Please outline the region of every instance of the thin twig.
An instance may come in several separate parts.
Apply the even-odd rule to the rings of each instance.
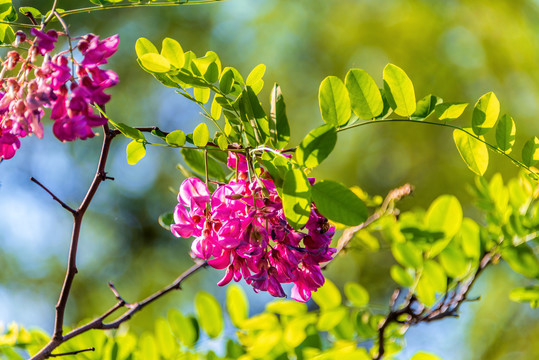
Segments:
[[[95,351],[95,348],[93,347],[85,349],[70,352],[55,354],[50,354],[49,357],[55,357],[71,355],[75,355],[83,352],[94,351]]]
[[[50,195],[51,195],[53,199],[59,203],[63,208],[67,210],[75,216],[76,215],[76,211],[66,204],[61,200],[53,193],[46,187],[33,177],[31,177],[30,180],[35,183],[43,189]]]
[[[372,224],[373,223],[383,216],[393,212],[393,208],[390,208],[394,202],[401,200],[402,198],[411,194],[414,188],[409,184],[404,185],[390,191],[384,200],[378,211],[377,211],[369,217],[362,223],[356,226],[348,228],[345,230],[339,239],[337,245],[336,252],[333,257],[334,258],[342,251],[345,249],[356,233]],[[331,261],[328,261],[321,266],[321,269],[325,269]]]

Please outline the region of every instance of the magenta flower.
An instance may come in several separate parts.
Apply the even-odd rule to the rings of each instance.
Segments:
[[[292,298],[303,302],[310,299],[312,291],[316,291],[325,282],[319,264],[331,260],[335,250],[329,247],[335,229],[329,226],[327,219],[320,215],[313,204],[310,217],[305,227],[306,232],[295,231],[287,222],[282,207],[282,201],[278,194],[274,184],[267,173],[263,171],[260,179],[248,181],[246,156],[236,152],[229,152],[228,165],[239,173],[227,184],[220,185],[210,196],[207,186],[199,179],[193,177],[184,181],[180,187],[177,206],[174,213],[175,224],[170,226],[174,236],[185,237],[195,236],[191,249],[195,256],[207,260],[209,265],[217,269],[226,269],[224,277],[218,282],[219,286],[243,279],[252,286],[255,292],[266,291],[274,296],[281,297],[285,296],[281,283],[294,283]]]
[[[32,28],[30,32],[35,36],[37,41],[36,45],[39,53],[42,55],[44,55],[54,49],[55,45],[54,45],[58,38],[58,33],[54,30],[50,30],[45,33],[45,32]]]
[[[119,42],[119,36],[115,35],[103,40],[99,40],[99,37],[89,33],[87,36],[86,43],[83,39],[79,45],[79,48],[84,56],[84,58],[81,65],[88,68],[92,68],[100,65],[107,64],[107,59],[116,52]]]
[[[2,133],[0,128],[0,159],[5,160],[10,159],[14,156],[16,151],[20,148],[20,142],[18,138],[14,135],[9,133]]]

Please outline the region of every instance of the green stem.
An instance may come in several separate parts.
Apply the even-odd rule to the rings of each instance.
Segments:
[[[512,161],[516,165],[526,170],[532,174],[536,174],[531,168],[520,161],[517,160],[502,150],[491,144],[487,142],[481,137],[458,126],[445,123],[439,123],[435,122],[406,119],[396,118],[398,119],[390,119],[372,120],[366,121],[359,123],[353,124],[336,130],[339,132],[354,128],[372,124],[377,123],[402,122],[410,123],[423,124],[443,127],[450,128],[461,131],[481,142],[485,144],[489,149],[506,157]]]
[[[64,11],[61,15],[65,17],[65,16],[87,12],[106,10],[114,9],[127,8],[150,7],[168,6],[187,5],[192,5],[214,3],[222,2],[227,0],[201,0],[195,1],[191,1],[179,2],[172,2],[168,1],[164,2],[133,3],[111,4],[83,8]]]

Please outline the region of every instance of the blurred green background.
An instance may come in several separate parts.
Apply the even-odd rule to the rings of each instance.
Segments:
[[[136,65],[134,47],[137,37],[146,37],[158,45],[165,36],[179,40],[185,50],[192,50],[200,56],[210,49],[218,53],[224,65],[235,66],[244,76],[259,63],[267,64],[263,97],[269,100],[269,90],[275,81],[282,86],[292,131],[292,145],[296,145],[310,129],[322,123],[317,100],[319,83],[329,74],[343,78],[350,68],[366,69],[381,87],[382,68],[390,62],[402,67],[414,82],[417,99],[431,93],[450,101],[475,102],[482,94],[494,90],[501,103],[501,111],[513,116],[517,124],[517,158],[526,139],[538,133],[539,66],[539,0],[336,0],[232,0],[209,5],[114,10],[67,16],[72,36],[93,32],[104,38],[119,32],[121,40],[119,52],[110,60],[110,67],[119,73],[122,82],[111,91],[113,98],[107,108],[111,119],[134,126],[157,125],[167,132],[178,128],[190,133],[202,119],[198,110],[169,88],[165,88]],[[135,166],[126,165],[125,152],[126,140],[115,141],[107,170],[117,180],[102,184],[83,225],[79,254],[79,270],[68,306],[67,324],[99,314],[115,301],[106,284],[111,280],[128,301],[135,301],[166,285],[189,266],[189,241],[173,237],[157,224],[158,215],[175,207],[175,196],[168,188],[177,189],[183,178],[175,165],[181,160],[178,151],[149,147],[148,156]],[[71,216],[28,179],[34,176],[70,205],[79,205],[93,177],[100,148],[100,138],[65,145],[54,139],[49,125],[45,139],[25,138],[16,157],[0,164],[0,323],[15,321],[52,330],[53,310],[63,278],[71,229]],[[466,188],[475,178],[459,157],[448,129],[411,124],[377,124],[341,134],[336,150],[313,174],[317,177],[342,181],[349,186],[357,185],[371,194],[385,195],[390,189],[408,182],[416,186],[414,196],[399,203],[401,208],[426,207],[439,195],[451,192],[462,202],[466,215],[481,221]],[[509,303],[508,291],[522,280],[503,265],[487,271],[471,295],[481,295],[481,301],[463,305],[463,316],[411,329],[406,338],[409,346],[398,358],[407,359],[418,349],[429,350],[446,359],[539,359],[538,316],[524,305]],[[330,266],[326,275],[342,286],[348,280],[360,281],[371,293],[374,303],[384,307],[394,286],[387,273],[392,261],[389,253],[350,252]],[[170,295],[138,314],[129,325],[138,332],[152,327],[152,320],[174,306],[191,312],[194,293],[202,288],[222,298],[225,290],[214,285],[223,274],[209,268],[185,283],[184,291]],[[491,153],[491,163],[486,177],[500,171],[506,181],[518,171],[507,159]],[[270,296],[252,293],[252,313],[260,311]],[[52,1],[15,0],[16,5],[48,9]],[[67,9],[91,5],[89,1],[59,0],[59,7]],[[472,112],[468,109],[460,125],[468,124]]]

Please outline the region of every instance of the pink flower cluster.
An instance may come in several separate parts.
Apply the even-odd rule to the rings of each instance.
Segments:
[[[80,63],[67,56],[68,50],[51,57],[50,53],[54,48],[60,34],[53,29],[45,32],[35,29],[31,29],[32,40],[27,40],[25,32],[17,32],[16,44],[27,42],[31,45],[26,58],[22,57],[17,51],[9,51],[7,60],[2,63],[3,67],[0,76],[0,161],[12,158],[20,145],[20,139],[33,134],[39,138],[43,138],[43,125],[41,120],[45,113],[44,108],[51,108],[50,118],[54,121],[53,132],[60,141],[83,140],[95,136],[92,128],[106,124],[107,120],[92,109],[92,105],[104,106],[111,98],[103,91],[119,83],[118,75],[110,70],[103,70],[99,66],[107,63],[107,59],[116,52],[119,41],[118,34],[101,41],[97,35],[89,34],[81,37],[76,47],[84,58]],[[21,67],[16,76],[5,78],[6,72],[15,69],[19,63]],[[39,54],[44,57],[40,66],[35,64]],[[72,69],[76,68],[75,74]],[[32,72],[34,76],[30,79]]]
[[[207,260],[210,266],[219,269],[226,269],[226,275],[217,285],[224,286],[232,280],[238,281],[242,278],[254,288],[255,292],[268,291],[272,296],[285,297],[281,283],[294,283],[291,296],[297,301],[306,302],[311,296],[311,292],[316,290],[325,282],[319,264],[331,260],[335,250],[329,246],[335,231],[334,227],[330,227],[327,219],[320,215],[313,204],[309,220],[305,226],[307,233],[295,231],[286,221],[281,200],[272,181],[267,172],[262,172],[259,179],[248,179],[247,166],[244,155],[229,152],[228,166],[237,170],[238,175],[227,184],[220,185],[211,195],[205,183],[195,177],[188,178],[181,184],[178,197],[179,204],[175,208],[174,216],[175,224],[171,225],[171,231],[175,236],[187,238],[193,236],[192,251],[197,257]]]

